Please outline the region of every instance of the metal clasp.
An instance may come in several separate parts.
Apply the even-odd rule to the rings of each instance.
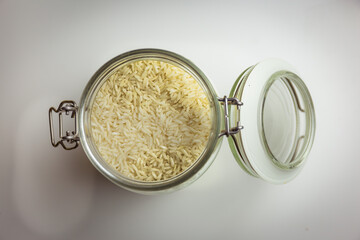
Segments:
[[[218,101],[222,103],[224,106],[224,114],[225,130],[224,130],[219,134],[219,138],[225,135],[227,137],[228,137],[237,133],[244,128],[244,127],[240,125],[240,121],[237,121],[237,123],[236,127],[230,128],[230,119],[228,105],[236,105],[239,116],[240,116],[240,106],[244,105],[243,104],[239,99],[235,98],[229,98],[226,96],[222,97],[224,98],[218,98]]]
[[[49,118],[50,132],[51,142],[54,147],[57,147],[60,143],[64,149],[68,150],[75,149],[79,144],[78,129],[77,131],[78,120],[77,116],[78,112],[78,107],[74,101],[65,100],[67,101],[62,101],[57,109],[56,109],[52,107],[49,109]],[[71,118],[74,118],[75,122],[74,130],[66,130],[64,134],[63,129],[63,114],[67,115],[71,114]],[[58,136],[60,140],[56,141],[54,135],[53,118],[52,114],[53,112],[58,113],[59,119],[59,134]]]

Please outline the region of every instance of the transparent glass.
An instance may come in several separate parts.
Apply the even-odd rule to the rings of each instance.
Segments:
[[[274,73],[267,79],[260,96],[261,101],[258,107],[258,113],[257,122],[259,131],[258,134],[261,140],[262,147],[266,151],[268,161],[273,163],[277,168],[286,171],[290,171],[299,167],[303,164],[309,153],[313,143],[315,132],[315,115],[314,108],[310,93],[301,78],[292,72],[284,71],[279,71]],[[248,156],[250,153],[245,150],[243,140],[241,132],[228,138],[229,142],[230,148],[238,163],[247,173],[255,177],[261,177],[254,167]],[[235,97],[244,102],[244,106],[251,100],[243,98],[243,92],[249,77],[256,65],[245,70],[238,78],[232,88],[230,93],[230,97]],[[237,114],[236,109],[232,106],[230,110],[232,125],[241,120],[241,112]],[[273,180],[274,183],[280,183],[276,180]],[[294,173],[293,177],[297,176]]]
[[[263,140],[264,146],[272,160],[277,166],[286,169],[291,169],[296,167],[303,163],[307,156],[311,148],[313,142],[315,127],[314,109],[310,94],[300,77],[290,72],[282,71],[273,74],[265,86],[263,93],[263,99],[259,121],[261,125],[261,136]]]
[[[103,65],[93,76],[88,83],[83,92],[79,106],[79,133],[80,141],[85,152],[88,157],[97,170],[101,172],[104,176],[114,183],[128,190],[140,193],[146,194],[175,191],[184,187],[195,181],[204,173],[214,160],[219,149],[221,141],[218,137],[223,125],[223,119],[221,115],[221,107],[217,99],[217,95],[210,82],[201,70],[188,60],[181,56],[171,52],[157,49],[141,49],[122,54],[112,59]],[[194,77],[203,89],[209,100],[212,124],[210,136],[204,151],[194,164],[182,173],[170,179],[153,182],[147,182],[135,180],[124,176],[107,164],[100,155],[92,138],[90,120],[92,105],[96,95],[101,86],[110,75],[119,67],[138,60],[156,60],[170,63],[184,70]]]

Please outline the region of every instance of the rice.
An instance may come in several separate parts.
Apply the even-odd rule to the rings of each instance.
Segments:
[[[211,128],[210,109],[209,102],[202,88],[192,76],[183,70],[171,64],[165,62],[152,60],[140,60],[121,67],[106,79],[96,95],[91,112],[91,127],[93,139],[102,158],[111,166],[125,176],[142,181],[157,181],[169,179],[179,174],[187,169],[197,160],[204,150],[208,140]]]

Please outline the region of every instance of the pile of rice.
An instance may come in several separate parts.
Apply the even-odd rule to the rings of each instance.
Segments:
[[[122,174],[130,178],[143,181],[158,181],[172,178],[187,169],[199,158],[207,143],[211,128],[210,109],[209,102],[203,90],[193,77],[183,70],[166,62],[151,60],[140,60],[121,67],[114,72],[104,83],[97,94],[92,108],[91,119],[92,136],[103,159],[111,166]]]

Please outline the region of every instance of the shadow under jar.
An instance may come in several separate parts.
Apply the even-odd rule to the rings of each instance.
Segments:
[[[61,145],[68,150],[76,148],[80,143],[89,159],[98,171],[115,184],[131,191],[146,194],[170,192],[183,188],[198,179],[208,168],[214,160],[218,152],[223,136],[228,137],[230,148],[236,160],[243,170],[251,175],[272,183],[281,184],[292,180],[301,170],[312,146],[315,130],[315,116],[313,104],[309,91],[293,67],[284,61],[276,59],[268,59],[246,69],[237,79],[228,97],[219,97],[205,74],[190,61],[175,53],[158,49],[139,49],[122,54],[105,63],[92,77],[83,91],[79,106],[73,101],[63,101],[57,109],[49,108],[49,117],[51,141],[53,146]],[[101,156],[93,139],[90,125],[92,107],[97,94],[102,85],[118,68],[140,60],[154,60],[171,64],[183,70],[192,76],[201,87],[209,102],[210,107],[211,129],[204,151],[191,166],[179,174],[169,179],[157,181],[140,181],[124,176],[107,163]],[[75,123],[72,130],[64,130],[64,119],[72,117]],[[55,136],[55,126],[53,118],[54,113],[58,114],[58,136]]]

